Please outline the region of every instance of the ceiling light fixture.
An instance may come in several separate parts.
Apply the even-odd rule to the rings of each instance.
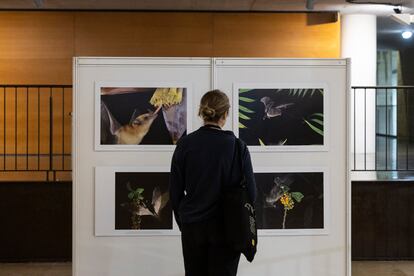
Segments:
[[[402,34],[401,34],[404,39],[409,39],[411,38],[413,34],[412,31],[411,31],[405,30],[407,31],[402,32]]]

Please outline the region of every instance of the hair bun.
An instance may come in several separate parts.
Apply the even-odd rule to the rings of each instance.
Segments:
[[[206,117],[210,118],[214,118],[216,114],[216,111],[208,106],[204,106],[202,110],[203,115]]]

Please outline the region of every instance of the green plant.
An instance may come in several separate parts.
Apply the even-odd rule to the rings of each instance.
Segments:
[[[245,120],[249,120],[251,119],[248,114],[252,114],[256,112],[252,110],[243,105],[242,103],[250,103],[255,102],[255,99],[249,98],[250,97],[240,96],[240,94],[242,94],[250,91],[253,89],[239,89],[239,115],[239,119]],[[247,128],[244,124],[239,122],[239,129],[246,128]]]
[[[287,92],[289,96],[293,96],[305,98],[303,97],[308,96],[312,97],[314,95],[319,93],[319,94],[323,95],[323,89],[317,88],[302,88],[300,89],[288,89],[288,92]],[[276,92],[279,92],[286,91],[285,89],[277,89]]]
[[[282,224],[282,229],[285,229],[286,225],[286,220],[288,211],[293,209],[295,205],[295,201],[298,203],[300,203],[304,197],[304,195],[300,192],[290,192],[290,187],[286,186],[283,186],[282,189],[283,194],[282,195],[279,199],[284,208],[284,214]]]
[[[311,115],[308,120],[304,119],[303,120],[313,131],[322,136],[324,135],[324,115],[321,113],[315,113]]]
[[[143,203],[144,197],[143,195],[144,189],[139,187],[135,190],[131,189],[129,183],[127,185],[130,191],[128,194],[128,198],[130,199],[131,209],[132,209],[131,222],[132,229],[140,229],[141,225],[141,216],[139,212]]]

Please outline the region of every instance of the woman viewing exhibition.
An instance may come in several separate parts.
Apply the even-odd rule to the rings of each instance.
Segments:
[[[181,230],[182,246],[186,276],[236,276],[240,254],[226,246],[223,234],[223,211],[220,205],[220,198],[224,185],[238,185],[244,174],[250,199],[254,202],[256,195],[256,188],[249,151],[243,142],[239,156],[235,154],[236,138],[233,132],[222,130],[228,116],[230,107],[229,100],[225,93],[218,90],[208,91],[202,98],[199,109],[199,116],[204,120],[204,125],[196,131],[180,139],[173,155],[171,167],[170,196],[176,221]],[[238,163],[236,156],[243,161],[243,173]]]

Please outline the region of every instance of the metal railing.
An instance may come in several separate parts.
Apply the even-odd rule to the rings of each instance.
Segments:
[[[351,169],[354,171],[414,171],[414,158],[412,158],[412,150],[414,143],[410,140],[414,137],[411,133],[411,116],[414,113],[413,106],[409,103],[414,102],[414,86],[354,86],[351,92],[351,133],[352,137],[351,142],[352,161]]]
[[[4,129],[0,130],[0,181],[18,181],[22,180],[41,181],[49,181],[70,180],[71,164],[71,122],[72,98],[72,85],[0,85],[0,125]]]

